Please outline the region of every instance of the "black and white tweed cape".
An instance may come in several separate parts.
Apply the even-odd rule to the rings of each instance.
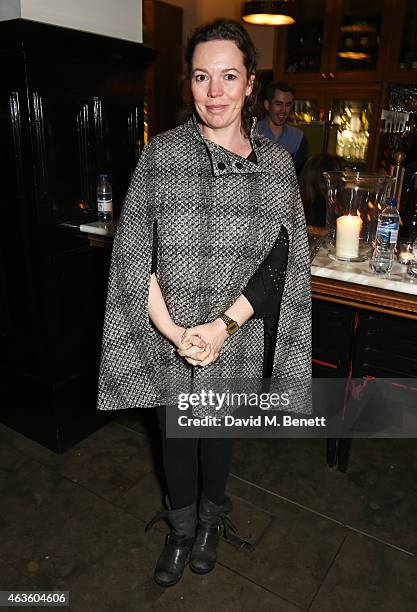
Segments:
[[[283,147],[256,133],[256,121],[253,117],[250,138],[259,164],[255,164],[205,139],[199,131],[197,120],[194,115],[186,123],[152,138],[143,150],[131,182],[121,214],[113,245],[103,333],[97,408],[103,410],[149,407],[173,402],[170,388],[187,393],[195,383],[208,386],[215,380],[246,382],[261,378],[263,357],[263,319],[249,319],[238,332],[226,340],[216,361],[205,368],[189,366],[176,352],[176,348],[154,328],[149,319],[147,306],[150,278],[154,217],[158,224],[158,281],[170,315],[177,324],[188,327],[214,320],[235,301],[275,242],[282,224],[286,227],[289,238],[289,255],[281,306],[273,367],[271,393],[290,383],[292,399],[289,411],[308,414],[311,410],[308,391],[311,378],[311,312],[310,265],[305,220],[292,158]]]

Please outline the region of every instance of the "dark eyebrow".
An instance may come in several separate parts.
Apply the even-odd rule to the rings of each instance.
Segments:
[[[236,68],[232,67],[231,68],[227,68],[221,71],[224,72],[228,72],[232,70],[238,72],[240,75],[240,71]],[[194,72],[198,71],[207,73],[208,71],[204,69],[200,68],[196,68],[191,72],[195,73]]]

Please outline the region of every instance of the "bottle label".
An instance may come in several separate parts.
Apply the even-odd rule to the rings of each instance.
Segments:
[[[99,198],[97,199],[97,203],[98,211],[101,212],[112,212],[112,199],[105,199]]]
[[[378,232],[378,237],[382,243],[387,244],[396,245],[398,237],[398,233],[399,231],[397,223],[391,223],[379,227]]]

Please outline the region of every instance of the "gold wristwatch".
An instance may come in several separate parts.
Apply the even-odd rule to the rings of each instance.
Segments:
[[[223,320],[225,322],[226,326],[226,330],[229,335],[231,335],[238,331],[239,327],[238,323],[234,320],[229,317],[225,314],[221,314],[219,318]]]

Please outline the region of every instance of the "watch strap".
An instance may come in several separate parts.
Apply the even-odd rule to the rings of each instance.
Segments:
[[[222,314],[221,316],[220,314],[220,319],[221,319],[225,322],[226,326],[226,330],[229,335],[231,335],[237,332],[239,328],[239,327],[238,323],[227,315],[226,314]]]

